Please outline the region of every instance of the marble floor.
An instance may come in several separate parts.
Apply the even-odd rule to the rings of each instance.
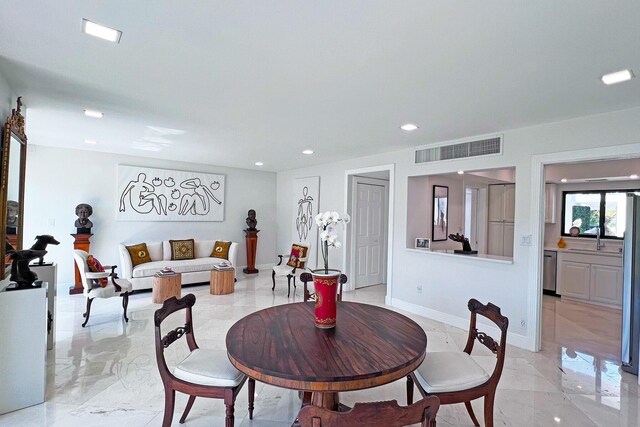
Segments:
[[[57,303],[57,344],[48,356],[48,381],[46,403],[0,416],[0,426],[160,426],[163,412],[163,389],[156,367],[152,315],[159,306],[150,302],[150,292],[131,296],[128,325],[121,320],[119,300],[95,301],[90,322],[86,329],[80,326],[85,303],[82,296],[59,295]],[[505,367],[496,397],[495,426],[640,426],[640,394],[636,377],[619,371],[619,350],[620,312],[568,302],[544,296],[543,350],[536,354],[509,345]],[[198,299],[193,311],[196,339],[201,347],[223,348],[226,332],[236,320],[258,309],[302,299],[300,286],[289,301],[286,297],[286,287],[282,284],[272,294],[269,274],[262,273],[255,277],[240,277],[234,294],[223,296],[211,296],[207,285],[184,288],[182,293],[193,292]],[[236,426],[275,427],[290,426],[300,406],[297,392],[257,383],[254,421],[248,420],[246,388],[241,391],[236,404]],[[466,340],[466,331],[404,312],[421,325],[428,334],[428,351],[462,350]],[[197,399],[185,426],[223,426],[224,406],[221,400]],[[402,405],[406,402],[403,380],[379,388],[341,394],[341,400],[348,405],[361,401],[397,399]],[[463,405],[443,406],[438,415],[438,426],[472,426]],[[344,299],[384,305],[384,287],[376,286],[346,293]],[[489,370],[495,360],[483,346],[476,346],[475,359]],[[177,344],[169,348],[168,356],[173,362],[184,356],[186,349]],[[179,394],[177,400],[175,426],[187,399]],[[482,419],[482,405],[479,401],[473,404],[478,418]]]

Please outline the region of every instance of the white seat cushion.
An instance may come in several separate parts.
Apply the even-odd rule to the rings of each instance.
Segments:
[[[286,276],[292,273],[293,269],[294,268],[284,264],[280,265],[277,265],[273,267],[273,271],[275,272],[276,276]],[[304,272],[305,272],[304,268],[297,268],[295,274],[293,275],[298,276]]]
[[[464,352],[428,352],[423,363],[415,372],[416,379],[424,390],[430,394],[464,390],[472,388],[485,383],[489,378],[489,374],[480,366],[475,362],[471,356]]]
[[[84,295],[93,298],[108,298],[119,295],[125,292],[130,292],[132,289],[132,283],[125,279],[115,279],[116,283],[122,288],[121,292],[117,292],[115,287],[112,283],[109,277],[109,282],[104,288],[99,286],[93,287],[88,293],[85,289]]]
[[[180,363],[176,367],[173,373],[175,377],[190,383],[210,386],[223,387],[235,387],[242,381],[245,375],[236,369],[229,360],[226,351],[207,349],[197,349],[192,352]]]
[[[206,258],[198,258],[189,260],[169,261],[161,261],[145,263],[139,265],[133,268],[132,277],[137,278],[153,276],[155,274],[164,267],[168,266],[178,273],[185,273],[203,271],[209,271],[213,269],[215,265],[219,264],[225,260],[218,258],[208,257]]]

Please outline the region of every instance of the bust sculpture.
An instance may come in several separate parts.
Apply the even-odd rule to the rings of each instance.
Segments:
[[[93,209],[91,205],[84,203],[76,205],[75,212],[78,218],[75,222],[75,227],[79,229],[87,229],[83,231],[89,231],[93,227],[93,223],[89,219],[93,212]]]
[[[19,206],[18,202],[11,200],[7,200],[7,216],[6,227],[9,229],[13,229],[13,233],[9,234],[15,234],[15,229],[18,225]]]
[[[255,210],[251,209],[248,212],[248,216],[246,219],[246,223],[248,227],[248,230],[256,230],[257,223]]]

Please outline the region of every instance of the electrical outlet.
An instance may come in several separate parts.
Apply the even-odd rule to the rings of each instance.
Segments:
[[[420,293],[421,295],[422,291],[422,285],[417,285],[416,289],[418,293]]]
[[[521,327],[521,328],[525,329],[526,327],[526,320],[522,319],[520,323]]]

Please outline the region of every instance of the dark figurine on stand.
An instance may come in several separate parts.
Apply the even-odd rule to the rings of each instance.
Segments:
[[[77,229],[77,234],[91,234],[91,228],[93,227],[93,223],[88,219],[93,213],[93,209],[91,205],[84,203],[82,203],[76,206],[75,212],[78,218],[75,222],[75,226]]]
[[[256,211],[252,209],[251,208],[248,212],[248,216],[246,219],[246,223],[248,227],[248,230],[256,230],[257,223],[256,216]]]
[[[18,286],[11,285],[6,289],[9,290],[28,289],[34,287],[33,284],[38,278],[37,274],[29,269],[29,264],[33,259],[45,257],[43,256],[48,252],[44,250],[36,250],[28,249],[14,252],[9,255],[12,261],[11,269],[10,282],[15,282]]]
[[[36,243],[34,243],[30,249],[35,250],[46,250],[48,244],[54,245],[58,245],[61,243],[52,236],[50,235],[41,235],[36,237]],[[44,263],[43,257],[40,257],[38,265],[42,266]]]
[[[470,244],[469,239],[462,235],[457,233],[455,234],[449,234],[448,238],[456,242],[462,243],[464,249],[460,250],[454,250],[454,253],[463,254],[476,254],[479,252],[476,250],[472,250]]]

